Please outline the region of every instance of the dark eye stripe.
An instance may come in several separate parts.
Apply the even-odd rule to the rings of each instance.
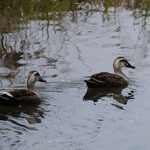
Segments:
[[[118,59],[124,59],[124,57],[120,57],[122,56],[118,57]]]
[[[36,71],[30,71],[29,73],[29,77],[34,76],[40,76],[40,74]]]
[[[39,72],[38,74],[37,72],[33,75],[38,76],[39,76]]]
[[[36,76],[39,76],[39,73],[36,71],[31,71],[32,74]]]
[[[129,62],[125,59],[123,59],[119,61],[129,64],[127,63]]]
[[[127,62],[127,60],[120,60],[123,62]]]

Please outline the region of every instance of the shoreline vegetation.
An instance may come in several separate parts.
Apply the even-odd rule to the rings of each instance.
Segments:
[[[70,13],[72,17],[72,21],[77,21],[79,17],[81,15],[86,17],[93,14],[93,12],[97,12],[102,13],[103,21],[109,21],[110,17],[110,13],[115,15],[115,14],[120,12],[123,8],[127,10],[132,11],[132,14],[135,19],[142,18],[145,20],[150,14],[150,1],[148,0],[112,0],[59,0],[25,0],[27,1],[21,0],[1,0],[0,5],[0,17],[1,21],[0,28],[0,32],[5,34],[6,33],[12,32],[14,30],[18,30],[20,29],[20,25],[25,26],[29,21],[36,20],[36,21],[41,20],[45,20],[48,22],[52,21],[53,22],[61,21],[68,13],[69,12]]]

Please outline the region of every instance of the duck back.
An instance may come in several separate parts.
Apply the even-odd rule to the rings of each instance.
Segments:
[[[89,88],[99,88],[114,87],[126,87],[128,84],[128,82],[121,76],[117,74],[114,74],[106,72],[102,72],[100,73],[99,73],[92,75],[90,79],[89,80],[85,80],[86,83]]]
[[[15,90],[10,90],[0,91],[0,105],[23,105],[21,104],[25,105],[38,104],[41,102],[40,98],[38,94],[30,90],[24,89],[13,89]]]

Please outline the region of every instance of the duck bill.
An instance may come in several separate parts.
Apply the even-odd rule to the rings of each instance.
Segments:
[[[137,67],[131,65],[131,64],[128,63],[128,65],[126,67],[134,69]]]
[[[47,81],[41,78],[41,79],[38,80],[41,82],[47,82]]]

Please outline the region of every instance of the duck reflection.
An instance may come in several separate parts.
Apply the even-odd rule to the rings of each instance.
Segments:
[[[121,94],[123,93],[122,92],[123,88],[88,88],[86,93],[83,98],[84,101],[91,100],[95,103],[96,102],[100,99],[104,98],[105,97],[113,97],[113,99],[122,104],[126,105],[129,99],[133,99],[134,97],[134,90],[130,90],[126,96]],[[118,108],[123,109],[123,107],[115,104],[112,104],[112,105],[117,107]]]
[[[6,121],[10,121],[14,123],[15,124],[26,127],[27,129],[28,127],[19,123],[18,124],[16,119],[15,119],[16,121],[15,121],[9,118],[23,118],[26,119],[29,124],[34,124],[43,122],[40,120],[45,117],[42,115],[44,114],[44,110],[39,106],[34,105],[32,106],[20,106],[22,107],[14,106],[0,106],[0,120]]]

